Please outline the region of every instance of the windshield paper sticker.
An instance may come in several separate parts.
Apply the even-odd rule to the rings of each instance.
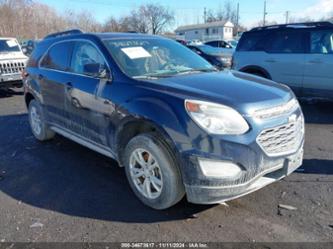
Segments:
[[[125,48],[120,49],[131,59],[144,58],[151,57],[151,54],[142,47],[129,47]]]
[[[7,40],[6,42],[9,47],[13,47],[17,46],[17,44],[15,40]]]

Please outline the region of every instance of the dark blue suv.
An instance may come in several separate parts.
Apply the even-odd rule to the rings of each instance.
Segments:
[[[301,165],[303,152],[304,124],[302,112],[294,95],[288,87],[262,78],[232,71],[218,71],[205,60],[189,49],[174,41],[157,36],[129,33],[90,34],[73,30],[47,36],[40,42],[29,60],[24,79],[25,99],[29,112],[29,120],[33,134],[40,142],[50,139],[57,133],[118,161],[120,166],[125,167],[127,178],[134,192],[143,203],[155,209],[165,209],[175,204],[186,194],[188,201],[195,203],[220,203],[252,192],[289,174]]]

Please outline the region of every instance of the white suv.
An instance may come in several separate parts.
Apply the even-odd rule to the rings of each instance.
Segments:
[[[233,69],[271,79],[277,82],[286,84],[294,90],[295,94],[301,97],[309,97],[333,99],[333,24],[329,22],[316,22],[314,23],[303,23],[271,26],[255,28],[250,31],[243,34],[239,42],[233,58]]]
[[[24,55],[18,42],[15,38],[8,38],[0,37],[0,89],[6,89],[12,87],[22,87],[22,77],[21,75],[25,68],[28,57]]]

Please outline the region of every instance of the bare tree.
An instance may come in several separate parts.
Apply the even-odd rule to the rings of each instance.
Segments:
[[[174,17],[170,11],[163,6],[152,4],[143,5],[138,8],[131,11],[129,15],[116,19],[111,17],[103,24],[99,23],[91,13],[87,11],[76,12],[71,10],[68,10],[60,14],[53,8],[45,4],[31,0],[0,0],[0,36],[13,36],[22,39],[36,39],[41,38],[50,33],[61,31],[67,29],[78,28],[88,32],[94,32],[107,31],[118,32],[135,31],[145,33],[150,32],[154,34],[161,33],[172,22]]]
[[[221,7],[216,11],[208,10],[208,16],[207,20],[208,22],[221,21],[225,20],[226,21],[230,21],[235,24],[236,22],[237,24],[237,10],[235,5],[229,0],[228,0],[224,2],[224,5],[222,9]]]
[[[167,25],[174,21],[174,16],[172,12],[168,9],[160,5],[156,4],[148,4],[140,7],[139,12],[140,12],[142,17],[145,17],[146,20],[149,25],[149,28],[152,34],[158,34],[163,32]]]

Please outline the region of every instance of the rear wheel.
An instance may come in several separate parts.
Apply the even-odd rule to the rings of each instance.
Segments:
[[[44,116],[42,108],[39,102],[34,99],[30,101],[28,109],[29,121],[31,129],[32,132],[36,139],[41,140],[39,141],[44,141],[52,139],[55,135],[55,133],[51,130],[49,128],[45,122],[44,120]]]
[[[138,198],[146,205],[155,209],[165,209],[172,206],[182,199],[185,193],[180,172],[173,154],[162,140],[155,135],[150,133],[146,133],[137,136],[130,140],[125,149],[124,156],[124,161],[127,178],[132,189]]]

